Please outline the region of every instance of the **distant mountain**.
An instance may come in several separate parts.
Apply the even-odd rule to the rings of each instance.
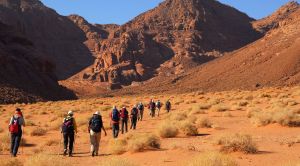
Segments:
[[[84,30],[75,23],[68,17],[61,16],[51,9],[46,7],[38,0],[0,0],[0,21],[11,26],[25,35],[28,39],[32,41],[37,49],[42,52],[44,57],[53,61],[56,67],[55,72],[59,79],[64,79],[68,78],[94,63],[97,48],[99,44],[100,34],[105,36],[106,32],[95,26],[89,29]],[[70,17],[74,19],[74,16]]]
[[[158,85],[154,83],[159,82],[158,80],[154,81],[150,89],[163,90],[159,87],[163,87],[167,90],[174,90],[176,86],[176,91],[194,91],[198,90],[213,91],[240,89],[253,89],[268,86],[282,86],[299,85],[300,81],[300,4],[293,2],[291,2],[281,8],[271,16],[256,22],[260,25],[264,31],[269,30],[267,34],[261,39],[242,48],[206,64],[193,69],[186,74],[165,82]]]
[[[131,21],[121,26],[112,26],[105,31],[109,32],[108,38],[100,41],[100,47],[97,58],[94,65],[71,78],[77,80],[89,80],[99,82],[107,82],[118,85],[129,85],[135,81],[144,81],[159,75],[167,76],[180,74],[191,68],[221,56],[225,53],[238,49],[258,39],[262,35],[254,30],[250,22],[255,21],[243,13],[231,7],[222,4],[214,0],[166,0],[157,7],[149,11],[142,14]]]
[[[58,100],[75,99],[76,97],[74,93],[58,85],[56,77],[54,73],[54,65],[48,60],[43,58],[42,53],[35,48],[33,43],[12,27],[4,24],[0,22],[0,104],[32,102],[50,100]]]

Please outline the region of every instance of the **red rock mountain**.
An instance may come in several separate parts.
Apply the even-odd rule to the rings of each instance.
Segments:
[[[76,97],[73,93],[58,85],[56,77],[54,73],[54,65],[49,61],[41,57],[43,57],[40,52],[36,50],[31,41],[24,37],[21,33],[14,30],[14,28],[4,24],[0,22],[0,104],[15,103],[31,102],[49,100],[56,100],[75,99]]]
[[[99,40],[103,35],[103,37],[107,36],[106,32],[100,28],[91,25],[81,20],[81,24],[87,24],[84,28],[80,27],[69,18],[59,15],[53,10],[44,6],[39,0],[0,0],[0,21],[13,27],[24,34],[27,38],[33,42],[35,46],[39,51],[44,53],[43,56],[53,61],[56,67],[55,72],[59,79],[65,79],[73,75],[94,63],[94,56],[99,44]],[[71,18],[76,18],[75,16],[71,16]]]
[[[269,30],[264,37],[242,48],[217,59],[195,68],[185,74],[169,79],[162,78],[154,80],[150,82],[142,88],[138,88],[134,91],[144,91],[145,88],[155,92],[171,91],[182,92],[202,90],[207,91],[219,91],[237,89],[253,89],[268,86],[280,86],[299,85],[300,81],[300,4],[293,2],[291,2],[281,8],[271,16],[261,20],[253,24],[260,25],[263,21],[264,23],[263,27],[268,27]]]
[[[251,23],[253,19],[233,8],[222,4],[214,0],[166,0],[157,7],[149,11],[142,14],[131,21],[121,26],[111,26],[108,30],[108,38],[101,40],[98,56],[93,66],[85,70],[78,75],[74,76],[73,79],[82,79],[104,82],[108,82],[115,84],[129,85],[134,81],[144,81],[158,75],[163,75],[168,76],[182,73],[186,70],[221,56],[224,52],[229,52],[242,47],[260,37],[260,33],[253,29]]]

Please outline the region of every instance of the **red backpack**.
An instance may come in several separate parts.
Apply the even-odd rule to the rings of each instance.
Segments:
[[[9,131],[14,134],[18,133],[19,131],[19,119],[14,117],[12,119],[11,125],[9,127]]]

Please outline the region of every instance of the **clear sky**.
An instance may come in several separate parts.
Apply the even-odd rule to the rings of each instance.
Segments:
[[[164,0],[41,0],[45,5],[56,10],[59,14],[64,15],[77,14],[84,17],[86,19],[91,23],[107,24],[110,23],[122,24],[132,19],[136,16],[148,10],[153,8]],[[227,4],[236,8],[254,18],[257,19],[264,17],[270,14],[284,4],[292,0],[218,0],[221,2]],[[296,1],[300,3],[300,0]]]

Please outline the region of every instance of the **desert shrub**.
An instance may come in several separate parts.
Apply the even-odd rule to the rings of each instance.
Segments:
[[[112,109],[112,106],[105,106],[100,109],[105,112],[106,112]]]
[[[28,158],[25,163],[24,166],[64,166],[70,164],[63,158],[58,156],[54,156],[43,154],[37,154]]]
[[[5,160],[1,160],[0,165],[1,166],[23,166],[22,162],[18,161],[20,160],[14,159],[8,159],[6,158]]]
[[[205,118],[200,118],[196,121],[196,125],[199,127],[204,128],[211,128],[213,124],[212,123],[208,118],[204,117]]]
[[[47,132],[48,131],[42,128],[38,127],[39,128],[36,128],[32,131],[31,131],[30,135],[33,136],[42,136],[46,135]]]
[[[110,153],[114,154],[118,154],[117,155],[125,153],[127,150],[127,140],[123,139],[116,139],[112,140],[109,142],[110,152]]]
[[[255,143],[254,143],[252,138],[250,135],[236,134],[232,134],[234,135],[229,135],[221,137],[217,140],[217,144],[220,145],[221,145],[221,151],[228,152],[237,152],[237,151],[249,154],[257,153],[257,147]]]
[[[59,140],[55,140],[51,139],[52,140],[47,140],[45,143],[46,146],[52,146],[59,145],[60,140],[59,142]]]
[[[213,106],[212,106],[211,110],[215,112],[224,112],[229,110],[231,109],[227,106],[223,105],[215,105]]]
[[[2,133],[4,131],[1,127],[0,129],[0,133]]]
[[[227,155],[216,152],[206,152],[208,153],[201,154],[193,159],[194,160],[189,161],[187,165],[190,166],[236,166],[238,165],[237,162]]]
[[[110,159],[105,160],[101,162],[100,162],[99,166],[136,166],[136,165],[125,159],[116,158],[112,158]]]
[[[33,121],[29,120],[26,121],[26,126],[36,126],[36,125]]]
[[[184,121],[179,123],[179,128],[182,132],[184,134],[188,136],[194,136],[198,134],[198,130],[196,126],[192,123],[188,121]]]
[[[169,138],[176,137],[178,135],[179,131],[176,125],[170,121],[166,121],[161,124],[159,126],[157,130],[159,136],[163,138]]]
[[[3,135],[0,139],[0,152],[9,151],[10,147],[10,139],[9,135]]]
[[[128,141],[128,150],[132,152],[140,152],[145,150],[158,149],[160,148],[160,141],[159,137],[156,136],[152,134],[138,134],[140,135],[135,135],[131,137]]]
[[[237,104],[240,106],[247,106],[249,103],[246,101],[241,101]]]
[[[60,129],[62,125],[62,120],[57,120],[52,122],[51,121],[49,129],[52,130],[60,130]]]
[[[186,119],[187,118],[187,114],[183,112],[179,112],[179,113],[170,114],[169,119],[172,121],[181,121]]]
[[[283,126],[300,126],[300,118],[298,114],[294,111],[286,109],[281,109],[283,110],[269,111],[255,112],[251,117],[251,121],[254,125],[259,126],[264,126],[273,123],[277,123]]]

